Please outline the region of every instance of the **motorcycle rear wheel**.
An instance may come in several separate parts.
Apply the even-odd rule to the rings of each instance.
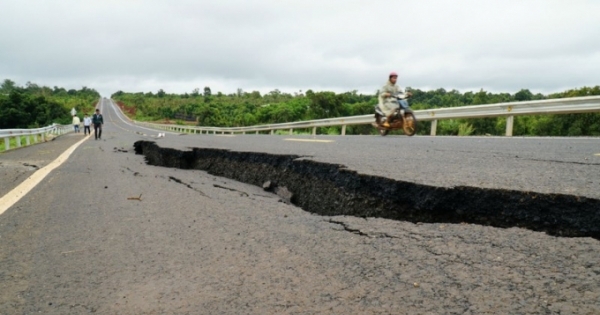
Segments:
[[[409,136],[413,136],[416,132],[416,123],[417,121],[414,115],[414,114],[409,112],[404,114],[403,130],[406,135]]]

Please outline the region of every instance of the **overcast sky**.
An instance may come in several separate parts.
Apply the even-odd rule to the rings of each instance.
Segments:
[[[498,0],[407,1],[397,0],[216,0],[212,1],[146,0],[0,0],[0,81],[8,78],[23,86],[28,81],[43,85],[78,89],[84,86],[96,89],[105,97],[120,89],[129,92],[165,90],[169,93],[182,93],[210,86],[213,92],[233,93],[238,87],[246,91],[258,90],[264,93],[276,89],[287,92],[311,89],[341,92],[355,90],[371,94],[383,85],[390,70],[399,72],[399,85],[423,89],[456,89],[462,92],[484,90],[515,93],[523,87],[543,94],[578,87],[600,85],[600,1],[592,0]]]

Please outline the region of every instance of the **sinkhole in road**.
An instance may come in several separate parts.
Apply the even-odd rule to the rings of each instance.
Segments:
[[[542,231],[555,236],[600,238],[600,200],[578,196],[462,186],[452,187],[437,187],[363,174],[347,169],[342,165],[317,162],[294,155],[281,155],[252,152],[239,152],[221,149],[195,148],[186,151],[169,148],[161,148],[153,141],[137,141],[134,145],[136,154],[144,154],[147,164],[174,168],[203,170],[211,174],[262,187],[268,181],[273,189],[281,188],[290,194],[289,198],[292,203],[309,212],[324,215],[346,215],[362,217],[377,217],[418,223],[471,223],[504,228],[519,227],[537,231]]]

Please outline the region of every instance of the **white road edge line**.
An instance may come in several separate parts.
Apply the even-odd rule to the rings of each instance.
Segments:
[[[70,147],[57,158],[49,164],[35,172],[24,181],[12,190],[2,197],[0,199],[0,215],[17,202],[36,186],[53,170],[64,163],[74,151],[79,146],[90,137],[86,135],[86,137]]]

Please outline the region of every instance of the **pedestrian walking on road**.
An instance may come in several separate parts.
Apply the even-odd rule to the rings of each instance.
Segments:
[[[83,122],[84,128],[84,135],[90,134],[91,136],[91,131],[90,127],[92,123],[92,121],[91,116],[90,118],[88,114],[85,114]]]
[[[98,109],[96,109],[96,111],[92,118],[92,122],[94,126],[95,134],[95,140],[101,139],[102,131],[103,120],[103,116],[100,114],[100,110]]]
[[[77,133],[81,132],[80,131],[80,124],[81,122],[79,117],[75,115],[73,115],[73,119],[72,122],[74,127],[74,131]]]

